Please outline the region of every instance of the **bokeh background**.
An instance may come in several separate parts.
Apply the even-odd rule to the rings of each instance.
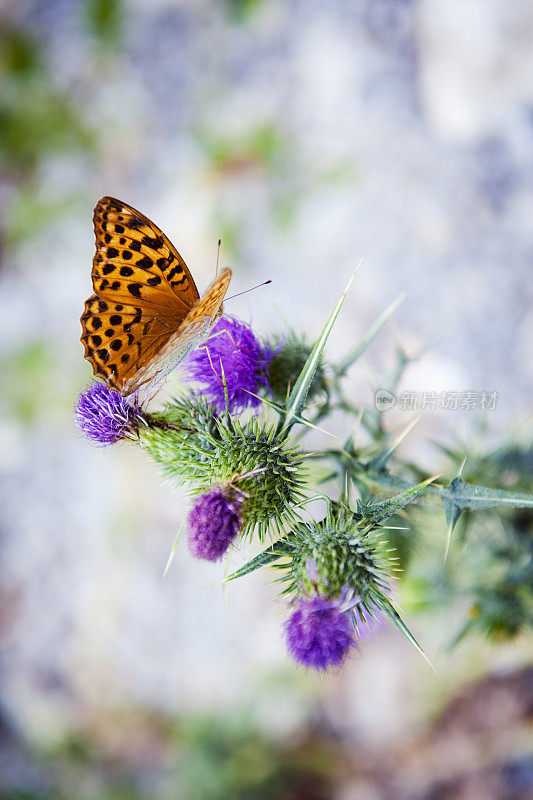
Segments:
[[[371,404],[400,343],[413,360],[401,381],[404,391],[498,391],[498,404],[492,412],[425,412],[404,444],[405,455],[432,470],[439,462],[429,442],[462,439],[467,449],[523,435],[531,388],[533,213],[533,14],[529,0],[157,0],[5,0],[0,5],[0,198],[1,262],[0,283],[2,615],[1,798],[89,800],[289,798],[307,800],[522,800],[533,795],[533,652],[526,636],[497,646],[474,636],[450,652],[456,609],[447,606],[427,614],[413,590],[403,598],[408,622],[438,668],[436,676],[402,637],[386,626],[364,642],[346,669],[323,678],[307,674],[288,662],[280,632],[284,609],[261,573],[221,590],[219,568],[194,563],[182,545],[165,580],[161,573],[187,507],[186,493],[170,489],[137,450],[124,446],[99,451],[83,440],[72,419],[76,394],[91,378],[79,341],[79,314],[91,289],[92,209],[100,195],[115,195],[148,214],[173,239],[203,290],[214,276],[217,237],[223,240],[221,261],[234,267],[234,292],[271,277],[272,285],[230,302],[227,308],[265,333],[293,328],[313,341],[358,260],[365,259],[330,343],[329,358],[340,356],[402,291],[407,297],[353,373],[353,395]],[[432,521],[434,540],[445,542],[445,524]],[[411,418],[396,408],[396,422]]]

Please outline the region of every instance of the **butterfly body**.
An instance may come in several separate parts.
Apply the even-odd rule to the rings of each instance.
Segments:
[[[94,294],[87,299],[81,319],[82,331],[81,340],[85,349],[85,358],[92,364],[94,374],[105,379],[109,386],[127,395],[144,385],[155,385],[194,349],[204,341],[217,318],[222,314],[222,303],[231,278],[231,269],[224,269],[206,293],[200,297],[193,278],[180,254],[161,230],[144,215],[125,203],[110,197],[104,197],[96,205],[93,216],[96,244],[92,273]]]

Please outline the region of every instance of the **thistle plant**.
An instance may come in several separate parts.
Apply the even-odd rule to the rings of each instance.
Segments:
[[[258,569],[271,571],[287,609],[281,631],[290,656],[300,665],[322,671],[342,665],[375,620],[390,619],[421,653],[423,649],[409,630],[396,605],[398,584],[409,579],[413,552],[412,543],[422,536],[435,539],[435,528],[420,530],[417,514],[422,510],[441,508],[448,530],[438,541],[431,566],[424,564],[424,576],[439,577],[432,585],[426,577],[427,606],[435,586],[448,586],[448,595],[435,597],[435,602],[453,602],[456,595],[470,594],[470,615],[454,641],[473,633],[510,639],[533,624],[533,610],[531,534],[518,533],[531,521],[533,502],[521,469],[514,484],[492,458],[486,461],[492,468],[488,487],[479,481],[482,470],[466,472],[461,451],[446,453],[453,467],[438,480],[398,458],[397,448],[406,431],[388,433],[380,410],[355,405],[347,394],[345,379],[350,368],[391,316],[401,299],[394,301],[359,342],[336,364],[324,361],[324,348],[348,292],[346,288],[312,347],[293,332],[281,332],[261,340],[248,324],[233,317],[221,318],[204,344],[190,355],[182,367],[187,387],[162,409],[149,412],[136,396],[129,400],[97,383],[79,397],[76,417],[81,430],[95,443],[106,445],[127,439],[138,444],[172,482],[188,486],[192,499],[186,522],[188,548],[193,557],[217,562],[242,544],[260,550],[225,579],[238,580]],[[484,542],[485,560],[479,558],[468,585],[463,573],[455,581],[447,552],[466,548],[473,515],[486,524],[498,514],[500,538]],[[304,447],[307,431],[324,426],[331,412],[344,414],[347,433],[344,441],[310,452]],[[410,360],[401,352],[398,367],[386,388],[393,391]],[[507,565],[491,585],[494,561]],[[353,432],[358,425],[370,444],[360,445]],[[326,511],[317,515],[318,499]],[[399,518],[404,531],[397,534]],[[327,483],[328,494],[320,493]]]
[[[87,391],[79,393],[76,409],[76,422],[81,430],[89,440],[100,446],[107,446],[116,443],[122,439],[136,437],[141,426],[148,423],[148,418],[145,414],[136,394],[132,399],[127,399],[118,393],[110,390],[102,383],[95,383]]]

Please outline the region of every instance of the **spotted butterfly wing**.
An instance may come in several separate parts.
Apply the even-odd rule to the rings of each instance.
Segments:
[[[81,317],[82,333],[81,340],[85,349],[85,358],[92,364],[94,374],[105,379],[108,385],[126,395],[135,391],[142,385],[155,385],[206,338],[214,322],[222,312],[222,303],[231,278],[231,270],[225,269],[202,298],[182,257],[161,230],[144,215],[125,203],[105,196],[96,205],[93,216],[96,244],[92,273],[94,293],[87,300]]]

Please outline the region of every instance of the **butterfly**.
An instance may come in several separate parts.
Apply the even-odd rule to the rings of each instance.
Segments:
[[[232,274],[229,268],[224,269],[201,298],[193,278],[180,254],[161,230],[143,214],[122,201],[105,196],[95,206],[93,217],[96,245],[92,271],[93,294],[86,300],[80,320],[82,328],[81,341],[85,350],[84,356],[92,365],[94,374],[104,379],[109,386],[126,396],[146,385],[155,386],[192,351],[206,339],[214,323],[222,315],[222,305]]]

